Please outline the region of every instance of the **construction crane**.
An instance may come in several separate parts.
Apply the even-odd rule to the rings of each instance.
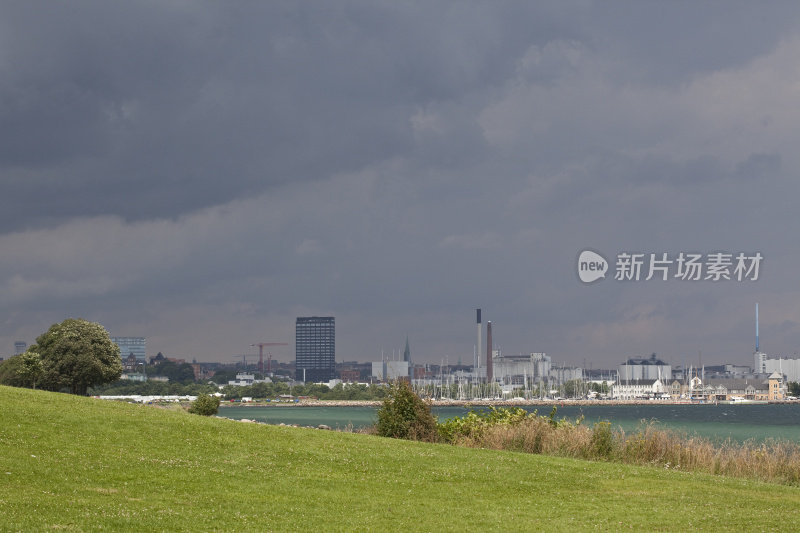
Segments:
[[[259,360],[258,367],[259,373],[264,374],[263,357],[263,348],[266,346],[288,346],[288,343],[260,343],[256,343],[249,346],[259,346]],[[270,352],[268,362],[267,373],[271,373],[271,354]]]

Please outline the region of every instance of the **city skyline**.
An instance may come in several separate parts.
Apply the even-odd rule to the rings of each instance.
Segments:
[[[72,316],[102,323],[112,335],[147,336],[148,347],[176,357],[206,361],[252,352],[252,343],[288,342],[271,353],[279,361],[293,360],[296,316],[336,316],[337,360],[374,361],[410,340],[415,363],[473,360],[475,308],[482,308],[496,344],[505,354],[543,352],[566,364],[611,368],[626,358],[651,354],[676,362],[698,356],[720,363],[753,364],[753,305],[760,302],[760,348],[770,355],[794,356],[800,349],[800,292],[796,280],[800,155],[795,148],[800,42],[800,5],[737,2],[669,3],[589,2],[470,4],[451,2],[413,5],[340,1],[322,4],[120,3],[80,0],[39,9],[35,2],[1,4],[0,128],[0,345],[10,353],[16,340],[32,344],[49,326]],[[702,255],[702,279],[686,276],[684,258]],[[712,279],[730,253],[732,280]],[[627,269],[615,280],[619,260],[632,267],[642,260],[641,280]],[[579,276],[580,256],[587,257],[585,275]]]
[[[380,361],[409,361],[410,351],[409,335],[406,335],[402,356],[400,348],[381,349],[379,358],[358,359],[336,352],[334,343],[332,355],[326,350],[326,361],[334,356],[336,364],[355,361],[361,363]],[[295,342],[300,334],[304,336],[320,327],[330,330],[331,340],[335,337],[335,317],[313,317],[295,317]],[[135,353],[138,359],[155,357],[155,353],[161,354],[163,350],[145,350],[146,337],[123,337],[111,336],[111,341],[121,346],[121,355],[124,359],[128,351]],[[501,346],[491,341],[491,320],[484,325],[480,321],[481,309],[475,309],[478,320],[478,341],[487,349],[490,342],[497,357],[504,356],[532,355],[537,352],[505,353]],[[797,353],[791,354],[764,353],[759,347],[759,325],[758,304],[755,306],[755,349],[751,356],[759,356],[762,361],[766,358],[800,360]],[[473,361],[468,361],[461,355],[454,361],[448,356],[437,361],[427,359],[421,364],[442,364],[471,366],[477,361],[479,368],[487,365],[485,352],[478,357],[478,350],[473,350]],[[698,352],[696,361],[691,353],[672,357],[668,363],[677,368],[704,367],[702,352]],[[243,357],[256,358],[258,354],[254,353],[220,354],[214,358],[197,362],[214,362],[228,364],[232,361],[238,364]],[[272,357],[272,351],[290,351],[297,354],[299,344],[295,343],[265,343],[265,345],[274,344],[270,349],[268,356]],[[587,358],[581,362],[571,361],[555,361],[558,363],[586,369],[602,368],[594,365],[594,360]],[[649,354],[638,354],[626,355],[616,362],[612,362],[608,369],[632,358],[655,359],[656,351]],[[28,344],[24,341],[14,341],[14,354],[20,354]],[[275,357],[275,361],[296,363],[297,358]],[[727,360],[705,361],[709,365],[730,364]],[[182,354],[185,359],[197,360],[193,355]],[[757,373],[759,364],[756,357],[756,364],[752,367]],[[481,340],[485,330],[486,336],[485,342]],[[302,351],[308,351],[309,347],[303,346]],[[283,344],[286,348],[277,348]],[[255,364],[252,359],[247,362]],[[257,345],[251,343],[250,348]],[[0,358],[4,355],[0,350]]]

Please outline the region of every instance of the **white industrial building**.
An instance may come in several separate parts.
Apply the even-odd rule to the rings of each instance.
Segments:
[[[493,373],[493,380],[504,385],[516,385],[520,386],[548,379],[551,371],[551,358],[544,353],[534,353],[523,355],[501,355],[499,350],[494,350],[492,359]]]
[[[390,381],[409,377],[409,361],[383,361],[381,362],[372,362],[372,376],[379,381]]]
[[[758,373],[765,374],[771,374],[776,372],[784,375],[787,382],[800,382],[800,359],[794,358],[796,359],[772,358],[764,357],[761,369]]]
[[[634,380],[655,380],[659,379],[666,383],[672,379],[672,366],[657,358],[655,352],[648,358],[631,358],[618,367],[619,380],[622,382]]]

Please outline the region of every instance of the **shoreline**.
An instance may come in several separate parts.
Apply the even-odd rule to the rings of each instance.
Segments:
[[[535,400],[500,401],[492,400],[435,400],[428,403],[433,407],[495,407],[562,406],[649,405],[696,405],[700,406],[719,405],[735,405],[716,402],[692,402],[684,400],[677,401],[671,400],[554,400],[547,401]],[[382,401],[376,400],[319,400],[303,399],[296,402],[221,402],[219,408],[232,407],[381,407]],[[762,405],[795,404],[800,403],[800,400],[784,400],[764,403],[743,403],[738,405]]]

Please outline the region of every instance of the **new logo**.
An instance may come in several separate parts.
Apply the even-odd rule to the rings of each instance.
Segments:
[[[590,250],[583,250],[578,257],[578,275],[581,281],[585,283],[591,283],[605,277],[608,267],[608,263],[606,259],[597,253]]]

